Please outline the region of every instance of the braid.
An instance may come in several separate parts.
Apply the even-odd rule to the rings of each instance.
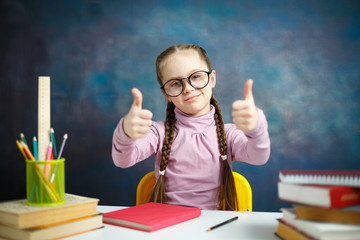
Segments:
[[[170,154],[171,148],[174,138],[175,126],[176,120],[174,111],[175,107],[175,106],[172,102],[168,102],[166,115],[165,128],[165,137],[162,149],[162,156],[160,166],[160,171],[164,171],[167,167]],[[164,175],[160,174],[153,191],[153,193],[150,201],[155,202],[164,203],[166,199],[165,185],[164,180]]]
[[[234,180],[230,166],[226,160],[221,160],[223,163],[222,180],[219,189],[219,208],[222,210],[230,210],[235,211],[237,208],[237,203],[235,185]],[[220,153],[222,155],[227,155],[227,150],[226,137],[225,133],[224,124],[220,108],[214,96],[212,96],[210,103],[215,107],[214,121],[215,120],[217,134]]]

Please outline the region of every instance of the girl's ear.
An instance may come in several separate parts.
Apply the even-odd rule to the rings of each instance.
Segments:
[[[214,70],[213,69],[210,75],[210,83],[212,88],[214,88],[216,84],[216,71]]]

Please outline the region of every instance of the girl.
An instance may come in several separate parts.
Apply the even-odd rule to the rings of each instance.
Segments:
[[[256,165],[265,164],[269,158],[270,150],[270,143],[265,116],[261,110],[256,108],[252,93],[253,80],[249,79],[246,83],[244,89],[244,100],[238,100],[233,103],[233,124],[224,124],[219,106],[212,93],[216,83],[216,74],[204,49],[194,44],[182,44],[170,47],[160,54],[156,61],[157,78],[162,92],[168,100],[165,122],[152,122],[152,113],[148,110],[142,109],[142,94],[137,88],[132,89],[134,101],[127,115],[121,119],[114,132],[113,139],[112,155],[115,165],[119,167],[129,167],[155,154],[155,173],[157,181],[153,191],[152,201],[164,203],[198,207],[204,209],[236,210],[236,195],[231,166],[233,161],[242,161]]]

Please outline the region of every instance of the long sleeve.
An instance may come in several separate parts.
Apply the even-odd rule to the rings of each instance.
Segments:
[[[171,204],[199,207],[203,209],[218,209],[218,188],[221,183],[222,162],[219,158],[220,154],[216,129],[216,124],[214,119],[215,109],[213,106],[210,112],[200,116],[192,117],[185,114],[176,108],[175,113],[177,117],[175,133],[170,155],[165,175],[165,186],[167,198],[166,203]],[[112,155],[115,165],[121,167],[129,167],[155,154],[155,174],[158,178],[162,154],[162,146],[164,139],[164,122],[153,122],[150,132],[146,138],[134,140],[128,137],[123,130],[123,119],[121,119],[114,132],[113,138]],[[258,165],[264,164],[268,160],[270,152],[270,142],[267,130],[267,124],[265,116],[261,110],[259,110],[259,118],[257,127],[253,130],[245,135],[243,131],[236,129],[235,124],[226,124],[225,128],[227,140],[228,158],[229,164],[233,160],[243,161],[251,164]]]
[[[242,131],[235,128],[237,127],[233,124],[226,124],[227,134],[227,142],[229,147],[228,150],[228,154],[231,154],[233,161],[241,161],[246,162],[250,164],[257,165],[261,165],[265,164],[268,160],[270,155],[270,140],[268,130],[268,126],[266,118],[262,110],[258,109],[258,113],[259,117],[258,122],[256,128],[249,132],[245,133]]]
[[[144,138],[135,140],[128,137],[125,133],[123,129],[123,117],[118,124],[114,131],[112,145],[112,157],[115,165],[124,168],[129,167],[153,155],[159,151],[159,146],[163,134],[159,134],[159,132],[163,132],[163,123],[159,122],[160,123],[154,122],[148,135]]]

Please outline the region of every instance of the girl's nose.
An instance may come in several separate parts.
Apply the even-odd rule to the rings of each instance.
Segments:
[[[183,93],[191,92],[191,91],[195,89],[190,85],[190,84],[187,79],[184,79],[183,82],[183,86],[184,90],[183,88]]]

